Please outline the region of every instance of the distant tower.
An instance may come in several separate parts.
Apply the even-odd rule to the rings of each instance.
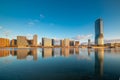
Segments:
[[[37,46],[37,40],[38,36],[36,35],[34,35],[33,38],[33,46]]]
[[[88,48],[92,47],[91,46],[91,42],[89,38],[88,40]]]
[[[52,46],[54,46],[55,39],[52,39]]]
[[[104,45],[104,39],[103,26],[103,20],[101,19],[97,19],[95,22],[95,45],[100,45],[98,46]]]

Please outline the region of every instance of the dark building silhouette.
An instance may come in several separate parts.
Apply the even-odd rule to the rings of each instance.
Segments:
[[[71,39],[69,43],[71,44],[69,44],[70,46],[74,46],[74,41],[72,40]]]

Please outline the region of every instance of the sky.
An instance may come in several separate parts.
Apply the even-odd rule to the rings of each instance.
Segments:
[[[94,23],[96,19],[101,18],[103,19],[104,23],[104,38],[107,39],[120,39],[120,14],[120,0],[0,0],[0,37],[6,37],[12,39],[19,35],[26,36],[31,39],[34,34],[37,34],[39,38],[38,38],[40,42],[42,37],[54,38],[59,39],[68,38],[76,40],[80,40],[82,42],[86,41],[90,38],[93,42],[95,33],[94,28],[95,28]]]

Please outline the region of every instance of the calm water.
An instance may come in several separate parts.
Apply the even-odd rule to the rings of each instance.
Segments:
[[[22,49],[12,48],[0,48],[0,80],[104,80],[120,80],[120,48],[114,49],[88,49],[70,48],[47,48],[43,48],[45,49],[39,48]]]

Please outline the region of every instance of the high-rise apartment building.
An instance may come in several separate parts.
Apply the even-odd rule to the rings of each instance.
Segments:
[[[33,46],[37,46],[37,40],[38,36],[36,35],[34,35],[33,38]]]
[[[17,46],[20,47],[27,47],[28,45],[27,38],[24,36],[17,36]]]
[[[42,38],[42,46],[47,47],[51,47],[52,45],[52,39],[46,38]]]
[[[95,45],[102,46],[100,45],[104,45],[104,38],[103,25],[103,20],[101,19],[97,19],[95,22]]]
[[[64,47],[69,47],[70,45],[70,40],[68,39],[64,39]]]

